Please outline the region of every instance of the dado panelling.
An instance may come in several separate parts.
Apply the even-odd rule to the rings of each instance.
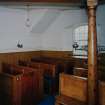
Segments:
[[[32,58],[37,57],[48,57],[59,58],[63,58],[67,59],[71,58],[72,52],[68,51],[31,51],[27,52],[22,52],[8,53],[0,53],[0,72],[1,70],[1,66],[2,62],[10,63],[13,64],[17,64],[18,62],[18,60],[23,60],[28,61]]]
[[[48,57],[59,58],[70,59],[72,55],[72,51],[50,51],[44,50],[46,51],[41,51],[40,54],[41,57]]]
[[[1,66],[2,62],[10,63],[13,64],[17,64],[18,62],[18,60],[29,60],[33,57],[39,57],[40,55],[40,51],[33,51],[29,52],[22,52],[8,53],[0,53],[0,72],[1,70]]]

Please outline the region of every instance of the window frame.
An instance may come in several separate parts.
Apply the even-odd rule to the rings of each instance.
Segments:
[[[73,45],[76,41],[75,40],[75,30],[80,27],[85,26],[89,27],[88,26],[88,23],[81,23],[83,24],[79,24],[75,26],[74,25],[73,32]],[[73,56],[76,58],[88,58],[88,50],[86,55],[80,54],[76,54],[78,55],[74,54],[74,50],[75,50],[72,46],[73,50],[72,48],[73,54]],[[87,36],[87,47],[88,45],[88,34]],[[85,50],[80,50],[83,51]]]

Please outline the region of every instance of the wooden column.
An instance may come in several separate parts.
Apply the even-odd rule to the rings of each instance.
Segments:
[[[98,75],[97,70],[97,38],[96,23],[96,5],[92,5],[95,4],[92,2],[92,4],[90,3],[91,5],[88,5],[88,105],[99,105],[98,102],[99,98],[98,97],[98,78],[97,73]]]

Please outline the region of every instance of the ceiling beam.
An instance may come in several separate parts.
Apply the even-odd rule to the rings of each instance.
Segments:
[[[41,4],[39,3],[43,3],[56,4],[63,4],[76,5],[80,5],[78,6],[83,5],[84,2],[86,2],[86,0],[0,0],[0,3],[11,3],[9,4],[13,3],[11,4],[20,3],[25,3],[23,4],[29,3],[33,4],[37,3]],[[99,4],[105,4],[105,0],[99,0]],[[84,5],[85,5],[85,4],[84,3]]]
[[[32,2],[41,3],[39,2],[44,3],[80,3],[81,0],[0,0],[0,2]]]

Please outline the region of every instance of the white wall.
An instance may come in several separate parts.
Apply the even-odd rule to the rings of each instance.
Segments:
[[[21,9],[16,6],[16,8],[13,8],[5,6],[0,6],[0,52],[11,52],[16,51],[16,52],[20,51],[39,50],[61,50],[70,51],[72,50],[73,38],[73,32],[74,28],[80,24],[88,23],[87,22],[87,15],[85,10],[83,9],[73,9],[67,10],[59,9],[47,9],[49,8],[41,9],[42,8],[36,9],[30,9],[29,14],[30,23],[30,27],[27,27],[27,22],[26,20],[28,15],[26,9]],[[105,30],[105,23],[104,21],[105,17],[104,8],[105,10],[105,5],[98,7],[97,16],[97,23],[101,30],[98,35],[99,36],[101,35],[101,37],[99,37],[98,38],[100,44],[105,44],[105,34],[104,36]],[[23,44],[23,48],[17,48],[17,46],[18,40],[20,44]]]
[[[39,38],[31,35],[31,34],[25,24],[26,22],[26,11],[18,9],[13,9],[4,7],[0,7],[0,52],[5,52],[18,51],[23,50],[21,51],[33,50],[37,49],[39,45]],[[23,48],[19,49],[21,48],[17,48],[17,44],[19,40],[20,44],[23,44]]]
[[[83,24],[86,23],[87,23],[87,18],[85,10],[66,10],[68,11],[63,11],[60,15],[56,20],[47,31],[42,37],[43,41],[42,47],[44,48],[42,49],[55,50],[61,50],[70,51],[72,50],[73,36],[73,31],[76,26],[83,23]]]
[[[99,45],[105,45],[105,5],[102,5],[98,7],[97,10],[97,25],[99,28],[98,37],[98,41]]]

